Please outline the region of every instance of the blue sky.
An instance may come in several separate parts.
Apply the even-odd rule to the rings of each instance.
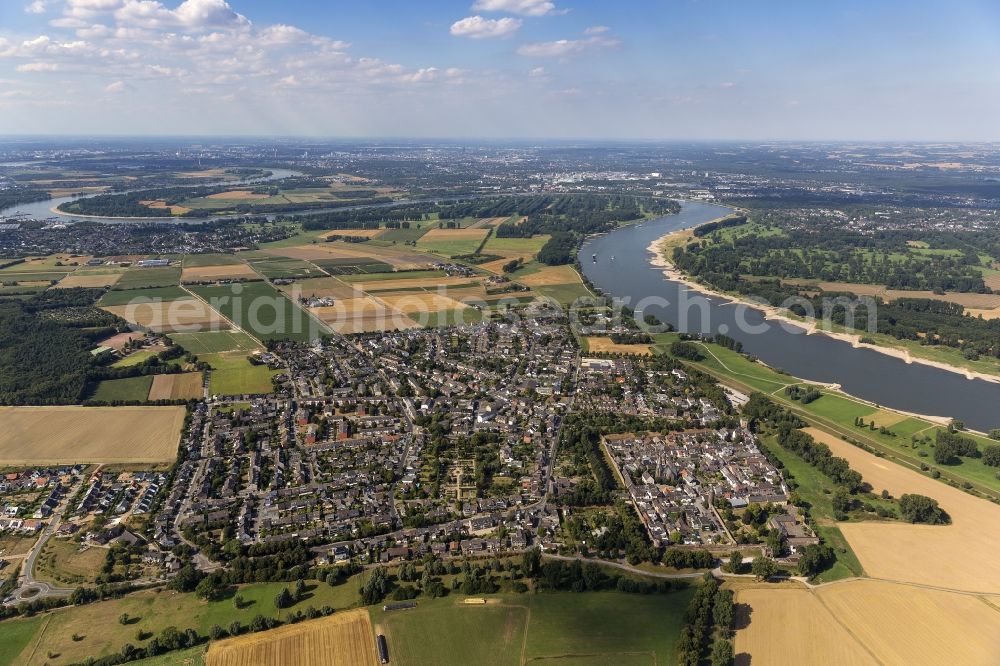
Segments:
[[[460,2],[241,0],[0,0],[0,133],[175,134],[223,134],[369,137],[726,139],[1000,140],[1000,3],[867,0],[863,2],[768,2],[684,0],[598,2],[591,0],[467,0]]]

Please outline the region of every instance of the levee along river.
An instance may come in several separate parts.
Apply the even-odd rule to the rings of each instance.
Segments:
[[[839,384],[845,392],[878,404],[908,412],[961,419],[971,428],[984,431],[1000,426],[1000,383],[969,379],[965,375],[918,363],[910,363],[869,349],[853,347],[850,343],[820,334],[807,335],[765,318],[763,311],[733,304],[725,299],[705,295],[665,276],[662,269],[651,264],[650,243],[670,232],[702,224],[732,212],[726,206],[685,201],[680,213],[621,228],[607,234],[587,239],[578,256],[585,275],[608,295],[626,300],[631,308],[640,303],[643,314],[652,314],[686,332],[712,335],[722,332],[742,342],[746,351],[772,366],[806,380]],[[694,299],[700,301],[696,309],[681,307]]]

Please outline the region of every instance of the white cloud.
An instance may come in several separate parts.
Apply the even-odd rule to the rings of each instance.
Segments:
[[[126,91],[131,88],[126,82],[119,80],[109,84],[104,88],[104,92],[110,94],[118,94]]]
[[[542,16],[554,13],[558,13],[554,3],[548,0],[476,0],[472,7],[473,11],[496,12],[504,12],[527,16]]]
[[[489,19],[476,15],[459,20],[453,23],[450,29],[450,35],[466,37],[475,39],[508,37],[514,34],[522,25],[522,20],[513,18]]]
[[[595,35],[606,33],[611,29],[606,26],[600,25],[588,27],[584,31],[584,35],[590,36]]]
[[[250,22],[246,17],[234,11],[226,0],[185,0],[174,10],[169,9],[157,0],[125,0],[123,4],[114,11],[115,18],[121,24],[151,29],[164,28],[177,28],[195,31],[206,30],[218,27],[236,27],[249,26]],[[105,0],[86,0],[100,2]]]
[[[38,62],[28,63],[17,66],[16,71],[24,73],[33,72],[33,73],[44,72],[52,72],[59,71],[59,67],[56,63]]]
[[[29,4],[25,6],[24,11],[28,13],[36,14],[40,14],[46,12],[46,4],[44,0],[35,0]]]
[[[534,68],[529,71],[529,76],[537,78],[546,76],[546,71],[544,67],[539,66]]]
[[[582,53],[585,51],[597,48],[607,48],[616,46],[620,43],[617,39],[603,36],[603,31],[580,39],[563,39],[547,42],[539,42],[522,44],[517,50],[518,54],[526,57],[545,58],[564,58]]]

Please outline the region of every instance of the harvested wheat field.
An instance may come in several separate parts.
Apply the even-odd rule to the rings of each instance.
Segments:
[[[91,288],[97,288],[111,286],[115,284],[122,277],[122,273],[108,273],[104,274],[70,274],[57,283],[53,288],[72,288],[76,287]]]
[[[393,316],[384,317],[380,316],[359,317],[342,319],[336,322],[326,322],[328,326],[338,333],[345,335],[360,333],[381,332],[421,328],[419,323],[400,313],[394,313]]]
[[[470,227],[466,228],[447,229],[445,228],[434,228],[429,230],[419,239],[418,244],[431,241],[466,240],[482,240],[486,238],[488,231],[487,229]]]
[[[823,604],[872,653],[884,664],[996,664],[1000,658],[1000,612],[976,596],[876,581],[859,580],[821,587],[817,592]]]
[[[409,279],[403,277],[396,279],[372,280],[366,282],[363,276],[358,276],[358,280],[354,280],[350,283],[359,289],[370,291],[387,292],[398,290],[419,288],[424,289],[435,290],[440,286],[448,287],[458,285],[468,285],[476,282],[476,278],[457,276],[450,277],[446,276],[413,278]]]
[[[191,209],[183,206],[175,205],[167,205],[165,201],[161,200],[144,200],[138,202],[143,205],[144,205],[148,208],[155,209],[169,209],[173,215],[182,215],[191,211]]]
[[[229,330],[231,327],[221,314],[202,301],[194,298],[185,298],[180,300],[104,307],[103,309],[119,316],[133,324],[157,332],[196,332],[206,330]]]
[[[193,282],[212,281],[222,279],[258,279],[262,277],[246,264],[227,264],[229,265],[186,267],[182,270],[181,282]]]
[[[900,422],[909,418],[907,415],[892,411],[883,409],[878,409],[873,412],[862,417],[867,422],[874,421],[876,427],[890,427]]]
[[[407,315],[425,313],[435,313],[443,311],[461,309],[467,307],[465,304],[450,297],[430,292],[407,292],[391,294],[379,294],[378,298],[394,309],[402,312]]]
[[[550,266],[546,265],[531,273],[514,277],[516,281],[529,287],[559,285],[577,283],[581,283],[580,276],[573,267],[568,265]]]
[[[280,627],[273,630],[211,643],[206,656],[207,666],[360,666],[378,664],[374,633],[366,610],[350,610],[336,613],[328,617]]]
[[[1000,274],[995,274],[983,278],[986,286],[990,288],[996,292],[1000,292]]]
[[[852,665],[877,663],[862,646],[841,626],[813,592],[806,589],[774,588],[770,589],[740,589],[736,591],[736,610],[734,650],[737,663],[750,663],[757,666],[800,664]],[[748,653],[751,659],[740,658]]]
[[[400,311],[389,308],[379,300],[369,297],[340,300],[335,306],[311,308],[310,312],[338,333],[347,334],[367,332],[400,330],[419,327],[419,325]]]
[[[649,344],[621,344],[613,342],[611,338],[596,336],[586,338],[588,351],[594,353],[628,354],[645,355],[649,355],[651,347]]]
[[[525,263],[533,259],[533,255],[520,253],[507,256],[501,259],[479,264],[477,267],[498,275],[505,275],[503,267],[513,260],[518,259]],[[502,254],[498,252],[495,254]]]
[[[309,298],[316,297],[341,299],[363,297],[364,295],[358,287],[343,282],[335,278],[329,277],[323,277],[297,281],[287,285],[278,285],[279,289],[290,297],[295,298],[299,296]]]
[[[0,407],[0,465],[19,465],[89,463],[168,463],[175,460],[185,413],[183,406],[153,407],[96,407],[60,406],[56,407]]]
[[[885,459],[878,457],[819,430],[807,428],[806,432],[829,447],[834,455],[845,458],[878,493],[885,488],[895,497],[905,493],[916,493],[935,498],[952,519],[952,525],[940,526],[878,522],[840,523],[839,527],[852,546],[866,572],[872,577],[917,583],[967,591],[1000,594],[1000,559],[995,555],[1000,531],[1000,506],[975,497]]]
[[[1000,308],[988,309],[984,309],[966,308],[965,314],[975,317],[981,317],[985,320],[1000,319]]]
[[[148,400],[181,400],[198,399],[203,396],[203,377],[201,372],[192,372],[188,373],[168,374],[155,375],[148,396]]]
[[[386,231],[383,229],[334,229],[319,236],[325,239],[334,236],[346,237],[363,238],[371,239],[379,236]]]
[[[326,242],[328,243],[281,248],[270,248],[262,250],[268,254],[309,261],[317,261],[337,259],[367,260],[386,263],[398,270],[407,270],[423,268],[429,264],[431,259],[425,255],[413,251],[399,250],[387,247],[379,247],[368,250],[353,246],[364,245],[357,243]]]
[[[233,190],[209,195],[205,198],[215,200],[235,200],[240,201],[265,199],[270,198],[271,194],[261,193],[257,193],[247,190]]]
[[[117,350],[121,350],[129,342],[136,339],[140,339],[144,337],[143,333],[131,332],[127,332],[114,335],[99,342],[97,346],[107,347]]]

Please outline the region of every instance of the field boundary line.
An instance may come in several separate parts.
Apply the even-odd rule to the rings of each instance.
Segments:
[[[45,621],[35,637],[34,645],[32,648],[30,653],[24,663],[30,663],[38,649],[42,638],[48,627],[48,626],[53,616],[50,612],[46,617]]]
[[[872,658],[875,663],[885,666],[885,662],[878,658],[872,650],[855,634],[853,630],[844,623],[829,607],[821,595],[812,590],[809,590],[828,614],[838,625],[842,627],[847,634]]]
[[[262,347],[266,348],[263,342],[247,330],[237,325],[216,308],[212,307],[210,303],[196,293],[192,291],[182,284],[179,284],[180,288],[194,298],[202,302],[213,311],[217,313],[222,319],[230,324],[235,329],[243,332],[257,342]]]

